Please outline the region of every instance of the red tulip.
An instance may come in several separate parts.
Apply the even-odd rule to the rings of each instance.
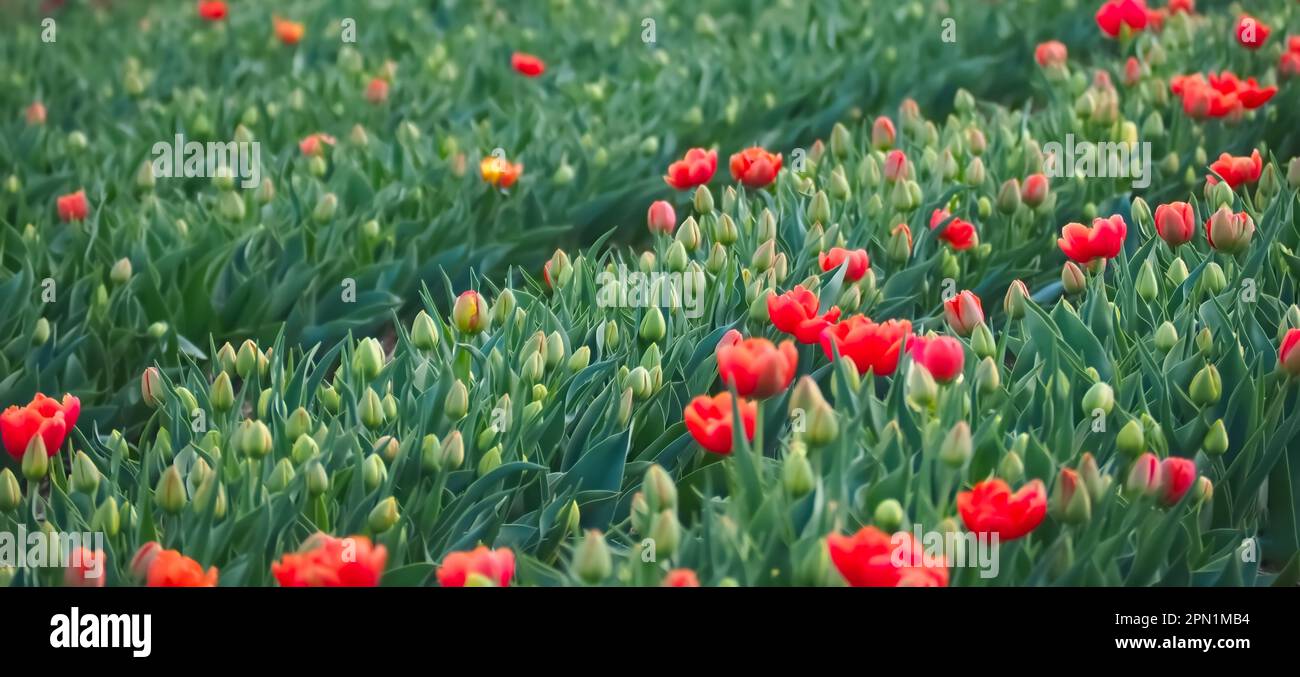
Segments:
[[[318,132],[310,135],[300,140],[299,144],[300,152],[306,156],[322,156],[325,151],[325,146],[334,146],[337,140],[332,136],[328,134]]]
[[[1026,178],[1022,186],[1021,195],[1022,202],[1031,208],[1036,208],[1045,202],[1048,196],[1050,185],[1047,177],[1041,173],[1037,173],[1031,175]]]
[[[1169,0],[1167,10],[1172,14],[1180,13],[1191,14],[1195,12],[1195,0]]]
[[[926,369],[937,382],[949,383],[962,373],[965,353],[963,344],[958,340],[949,336],[916,336],[907,341],[907,350],[912,359]]]
[[[1262,159],[1258,150],[1254,150],[1250,156],[1236,157],[1224,153],[1209,167],[1216,173],[1231,187],[1235,190],[1240,185],[1258,182],[1262,172]],[[1213,176],[1209,176],[1206,181],[1212,184],[1217,183],[1217,179]]]
[[[672,569],[667,573],[661,583],[661,587],[689,587],[696,588],[701,586],[697,576],[693,570],[685,568]]]
[[[156,542],[151,541],[143,545],[137,552],[132,561],[132,571],[145,581],[147,587],[216,587],[219,573],[215,566],[205,571],[199,563],[175,550],[165,550]]]
[[[1288,51],[1281,56],[1277,67],[1279,76],[1284,79],[1300,76],[1300,51]]]
[[[277,16],[273,16],[273,29],[276,36],[283,44],[290,46],[297,45],[305,35],[305,26],[303,23],[281,18]]]
[[[368,83],[365,93],[365,97],[368,102],[376,105],[384,103],[388,99],[390,86],[388,82],[384,79],[379,77],[375,77]]]
[[[271,572],[282,587],[374,587],[378,585],[387,561],[387,551],[383,545],[374,546],[364,535],[340,539],[323,533],[317,533],[306,541],[297,552],[284,554],[281,560],[272,563]]]
[[[1124,81],[1127,86],[1132,86],[1138,83],[1141,78],[1141,63],[1134,57],[1129,57],[1125,63],[1124,72]]]
[[[225,19],[228,14],[228,8],[226,2],[219,0],[201,0],[198,3],[198,13],[201,18],[208,21],[220,21]]]
[[[511,58],[511,64],[513,69],[519,73],[527,77],[534,78],[543,74],[545,70],[545,64],[541,59],[534,55],[522,52],[515,52]]]
[[[785,390],[795,375],[797,364],[797,352],[792,342],[785,340],[778,347],[765,338],[751,338],[743,340],[720,343],[716,350],[716,356],[719,374],[724,384],[734,385],[738,396],[765,399]]]
[[[842,357],[847,357],[854,363],[861,375],[870,371],[880,376],[892,375],[896,369],[903,341],[912,334],[910,321],[893,319],[877,323],[862,315],[855,315],[825,330],[820,340],[825,355],[830,359],[834,359],[833,348]]]
[[[840,316],[840,310],[836,307],[831,307],[824,315],[818,316],[819,301],[816,295],[801,285],[797,285],[794,289],[780,295],[774,294],[769,295],[767,301],[769,316],[774,327],[780,331],[794,336],[798,342],[805,344],[818,344],[823,331],[837,322]]]
[[[884,167],[884,177],[889,183],[894,183],[900,180],[906,180],[909,175],[909,162],[904,152],[900,150],[894,150],[887,154]]]
[[[1096,22],[1103,33],[1110,37],[1114,38],[1119,36],[1123,27],[1127,26],[1132,32],[1138,32],[1146,29],[1149,19],[1149,11],[1143,0],[1107,0],[1099,9],[1095,16]]]
[[[947,587],[949,580],[947,565],[943,559],[928,555],[912,533],[899,531],[892,537],[874,526],[867,526],[850,536],[831,534],[827,537],[827,546],[833,564],[848,584],[853,587]]]
[[[106,583],[105,556],[103,550],[91,550],[83,546],[79,546],[69,553],[69,564],[64,571],[64,585],[70,587],[104,587]]]
[[[872,142],[873,146],[880,149],[892,148],[896,140],[896,130],[891,120],[885,116],[878,116],[873,123],[871,134]]]
[[[475,583],[489,583],[498,587],[508,587],[515,572],[515,556],[510,548],[490,549],[483,544],[471,551],[450,553],[444,559],[436,574],[441,587],[465,587],[473,575]]]
[[[6,451],[16,460],[21,460],[32,438],[39,435],[45,446],[48,455],[53,456],[59,452],[67,436],[74,427],[79,416],[81,404],[78,398],[66,393],[61,402],[39,393],[25,407],[11,406],[0,413],[0,431]]]
[[[707,184],[712,178],[717,168],[717,151],[699,148],[693,148],[687,151],[683,159],[670,164],[664,179],[665,183],[677,190],[683,191]]]
[[[969,249],[978,244],[978,235],[974,225],[960,218],[954,217],[943,231],[939,234],[938,238],[948,243],[954,250],[961,251]],[[951,213],[944,209],[936,209],[932,214],[929,227],[934,230],[951,217]]]
[[[1269,27],[1261,21],[1250,15],[1244,14],[1239,18],[1236,30],[1236,38],[1241,45],[1252,50],[1258,50],[1267,39],[1271,31]]]
[[[684,421],[688,430],[699,444],[710,452],[726,455],[733,451],[733,411],[732,398],[730,392],[722,392],[714,396],[702,395],[694,397],[684,410]],[[741,416],[745,437],[752,441],[754,436],[757,413],[757,403],[740,398],[737,403]]]
[[[1071,260],[1081,263],[1089,263],[1096,259],[1112,259],[1121,251],[1127,232],[1127,225],[1121,215],[1115,215],[1105,219],[1097,217],[1090,228],[1079,223],[1070,223],[1063,227],[1061,236],[1058,240],[1059,247]]]
[[[1035,50],[1035,60],[1039,66],[1044,68],[1059,67],[1066,65],[1068,57],[1068,51],[1065,44],[1056,40],[1051,40],[1038,44]]]
[[[1166,457],[1161,464],[1160,498],[1165,505],[1172,506],[1178,503],[1193,485],[1197,478],[1196,464],[1192,459],[1176,457]]]
[[[88,217],[88,203],[84,189],[72,193],[59,196],[56,200],[56,207],[59,218],[64,222],[81,221]]]
[[[977,326],[984,323],[985,317],[982,307],[982,300],[970,290],[964,290],[944,302],[945,317],[950,327],[960,336],[969,336]]]
[[[1291,328],[1286,333],[1279,347],[1279,366],[1293,377],[1300,376],[1300,329]]]
[[[512,163],[507,158],[496,155],[489,155],[482,158],[480,165],[480,175],[485,182],[494,187],[504,189],[508,189],[515,183],[525,167],[522,163]]]
[[[27,124],[31,126],[37,126],[45,124],[47,117],[47,111],[45,106],[41,102],[37,101],[29,105],[25,110],[25,119]]]
[[[1040,524],[1046,515],[1047,499],[1045,488],[1042,481],[1037,479],[1031,481],[1014,493],[1003,479],[992,479],[983,481],[973,486],[972,490],[959,492],[957,498],[957,507],[964,523],[969,530],[978,534],[997,534],[1003,542],[1020,538],[1032,531]]]
[[[1185,202],[1173,202],[1157,206],[1154,215],[1155,227],[1159,236],[1171,247],[1176,247],[1191,241],[1195,235],[1195,215],[1191,205]]]
[[[1261,87],[1254,78],[1240,79],[1232,71],[1225,70],[1219,73],[1210,72],[1208,78],[1199,73],[1171,77],[1170,82],[1171,91],[1182,98],[1184,112],[1190,117],[1197,119],[1239,117],[1243,111],[1259,108],[1272,98],[1278,91],[1276,86]]]
[[[782,166],[782,154],[773,154],[759,147],[751,147],[730,156],[730,169],[733,179],[751,188],[762,188],[772,183],[776,178]]]
[[[870,268],[870,259],[865,249],[848,250],[840,247],[833,247],[827,252],[819,253],[819,262],[823,272],[829,272],[838,268],[847,259],[849,263],[843,279],[847,282],[855,282],[861,279]]]
[[[676,219],[675,212],[671,204],[666,201],[661,200],[651,203],[647,213],[647,226],[650,231],[672,235],[676,227]]]

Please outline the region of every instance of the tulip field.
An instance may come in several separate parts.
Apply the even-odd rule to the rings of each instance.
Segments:
[[[0,6],[0,587],[591,586],[1292,586],[1300,583],[1300,7],[1294,0],[931,0],[377,1],[46,2]]]

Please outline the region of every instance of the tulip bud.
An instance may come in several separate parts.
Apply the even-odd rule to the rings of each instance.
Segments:
[[[91,520],[91,530],[95,532],[102,532],[109,538],[113,538],[120,532],[121,518],[116,500],[110,496],[96,508]],[[3,511],[2,498],[0,498],[0,511]],[[3,480],[3,476],[0,476],[0,484]],[[4,491],[0,489],[0,495]]]
[[[693,205],[696,212],[702,215],[711,214],[714,209],[714,201],[711,193],[706,185],[700,185],[695,192],[693,200]]]
[[[649,510],[656,513],[665,510],[675,510],[677,506],[677,488],[670,475],[658,464],[652,464],[647,470],[643,478],[643,497]]]
[[[477,477],[482,477],[490,473],[502,464],[501,449],[500,445],[496,445],[491,448],[481,457],[476,469]]]
[[[596,584],[609,577],[612,572],[612,557],[607,542],[599,530],[592,529],[587,531],[583,539],[575,551],[570,567],[570,573],[576,578],[588,584]]]
[[[1010,483],[1018,482],[1024,475],[1024,465],[1019,454],[1012,450],[1007,453],[1000,462],[998,468],[998,476]]]
[[[1081,269],[1072,261],[1067,261],[1063,266],[1061,279],[1064,290],[1067,294],[1077,294],[1082,292],[1086,287],[1086,279]]]
[[[1009,215],[1015,213],[1019,208],[1021,204],[1021,189],[1017,179],[1011,178],[1004,182],[999,191],[997,198],[997,208],[1001,213]]]
[[[591,352],[590,348],[584,345],[575,350],[569,360],[568,365],[569,371],[576,374],[584,369],[589,365]]]
[[[454,325],[463,334],[474,335],[486,329],[488,315],[480,296],[476,291],[468,290],[458,296],[453,307],[452,316]]]
[[[272,436],[268,427],[262,421],[246,420],[241,425],[238,433],[239,449],[242,453],[251,458],[261,458],[270,453],[273,445]]]
[[[0,469],[0,513],[13,513],[21,503],[23,497],[21,487],[12,471],[8,468]]]
[[[675,510],[665,510],[658,513],[652,520],[648,535],[654,544],[656,558],[669,559],[677,550],[680,540],[681,527]]]
[[[1122,427],[1116,438],[1116,445],[1119,451],[1130,457],[1135,457],[1145,449],[1144,428],[1137,420],[1131,420]]]
[[[72,485],[75,490],[93,497],[98,488],[100,480],[100,472],[88,455],[83,451],[77,451],[72,464]]]
[[[185,487],[179,471],[175,465],[171,465],[163,473],[155,490],[155,499],[157,504],[166,512],[173,515],[179,513],[184,507],[187,501]]]
[[[286,458],[282,458],[274,467],[271,472],[266,481],[266,488],[273,493],[277,493],[282,491],[289,486],[293,479],[295,473],[292,462]]]
[[[369,514],[367,524],[370,531],[375,534],[384,533],[393,527],[399,519],[398,507],[395,498],[390,496],[379,502]]]
[[[437,331],[434,322],[427,312],[421,310],[412,322],[410,337],[412,345],[422,351],[428,352],[437,347],[438,341]]]
[[[444,402],[444,412],[450,420],[457,421],[465,417],[468,412],[468,390],[464,383],[459,380],[457,380],[452,383]]]
[[[886,533],[892,534],[900,528],[906,516],[902,506],[897,499],[889,498],[878,503],[873,512],[873,517],[872,521],[875,526]]]
[[[971,456],[973,447],[969,424],[963,420],[954,425],[944,439],[939,452],[940,459],[948,466],[954,468],[961,468]]]
[[[789,401],[789,412],[792,417],[803,416],[805,438],[810,445],[817,447],[829,444],[837,438],[839,430],[835,411],[824,398],[816,382],[809,376],[804,376],[799,379],[794,388]]]
[[[829,198],[824,191],[818,191],[813,197],[808,206],[807,211],[807,215],[809,223],[822,223],[826,224],[830,223],[831,217]]]
[[[38,482],[46,477],[49,469],[49,454],[40,434],[33,436],[29,442],[21,461],[21,467],[24,477],[33,482]]]
[[[797,446],[792,445],[791,451],[785,458],[782,469],[782,475],[783,485],[787,493],[793,498],[799,498],[806,495],[816,487],[816,477],[802,444],[796,443]]]
[[[996,341],[993,336],[991,331],[985,323],[979,323],[971,332],[971,347],[976,356],[982,358],[988,358],[996,356],[997,350]]]
[[[1090,415],[1099,409],[1106,414],[1110,413],[1114,405],[1114,393],[1112,388],[1109,384],[1102,382],[1097,382],[1085,394],[1082,404],[1085,415]]]
[[[991,395],[1000,389],[1000,373],[997,365],[994,361],[992,357],[984,357],[977,365],[973,376],[977,389],[981,394],[986,396]]]
[[[1153,265],[1151,260],[1147,259],[1143,263],[1139,271],[1135,285],[1138,296],[1146,302],[1150,303],[1156,299],[1159,292],[1159,288]]]
[[[852,148],[852,139],[851,134],[844,124],[837,122],[833,127],[830,136],[830,148],[833,156],[842,159],[846,157]]]
[[[1157,328],[1154,339],[1154,343],[1158,350],[1166,353],[1176,345],[1179,339],[1176,328],[1170,321],[1165,321]]]
[[[223,370],[215,379],[210,389],[209,396],[210,403],[219,412],[229,411],[234,403],[234,395],[233,388],[228,373]]]
[[[937,404],[938,390],[938,385],[929,371],[913,361],[908,368],[906,386],[907,399],[917,407],[924,409],[932,408]]]
[[[666,333],[666,324],[664,316],[658,306],[651,306],[645,313],[640,324],[639,334],[642,340],[651,343],[656,343],[663,339]]]
[[[1203,407],[1217,403],[1221,396],[1222,389],[1221,378],[1217,369],[1214,364],[1208,364],[1195,375],[1189,387],[1189,395],[1193,403]]]

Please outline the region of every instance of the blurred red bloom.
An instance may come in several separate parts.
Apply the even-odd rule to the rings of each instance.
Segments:
[[[483,180],[490,185],[498,188],[507,189],[514,185],[524,168],[523,163],[512,163],[504,157],[489,155],[483,158],[480,163],[480,173]]]
[[[314,133],[300,140],[299,145],[300,151],[303,155],[310,156],[322,156],[325,151],[325,146],[335,146],[336,140],[333,136],[323,133]]]
[[[65,394],[61,402],[39,393],[24,407],[12,405],[0,413],[0,435],[7,453],[17,460],[21,460],[32,438],[39,435],[45,446],[48,455],[53,456],[59,452],[66,438],[77,422],[81,406],[80,399],[70,394]]]
[[[1047,498],[1044,483],[1036,478],[1013,493],[1007,483],[1001,479],[984,480],[973,486],[971,491],[958,492],[957,509],[968,530],[978,534],[997,534],[1002,541],[1018,539],[1033,531],[1045,518],[1047,507]]]
[[[907,179],[909,175],[909,163],[906,154],[901,150],[894,150],[886,155],[884,170],[884,176],[887,181],[891,183]]]
[[[1242,14],[1239,18],[1235,32],[1237,40],[1242,46],[1252,50],[1259,49],[1267,39],[1271,31],[1269,27],[1258,19],[1248,14]]]
[[[1262,157],[1257,149],[1249,156],[1234,157],[1227,153],[1222,153],[1218,159],[1210,165],[1210,169],[1221,177],[1231,187],[1235,189],[1240,185],[1257,182],[1262,174]],[[1207,177],[1207,182],[1211,184],[1217,183],[1217,178],[1212,175]]]
[[[1170,78],[1171,93],[1182,97],[1184,113],[1195,119],[1220,118],[1239,116],[1243,110],[1253,110],[1267,103],[1278,91],[1276,86],[1261,87],[1253,77],[1242,80],[1230,71],[1225,70],[1220,73],[1209,73],[1208,78],[1198,73]]]
[[[1108,218],[1095,218],[1091,227],[1076,223],[1070,223],[1062,228],[1062,234],[1058,241],[1058,246],[1071,260],[1081,263],[1089,263],[1096,259],[1112,259],[1121,251],[1127,232],[1127,225],[1121,215],[1114,215]]]
[[[175,550],[164,550],[155,540],[142,545],[132,560],[132,571],[146,582],[147,587],[216,587],[218,580],[218,569],[212,566],[205,572],[199,563]]]
[[[323,533],[317,533],[306,541],[297,552],[284,554],[281,560],[272,563],[271,572],[282,587],[373,587],[378,585],[387,561],[387,551],[383,545],[375,546],[364,535],[340,539]]]
[[[732,398],[730,392],[722,392],[714,396],[700,395],[691,400],[684,411],[684,422],[692,436],[702,447],[711,452],[725,455],[732,453],[734,424]],[[745,437],[752,441],[755,430],[757,411],[756,403],[739,397],[737,404],[741,416]]]
[[[815,294],[801,285],[796,285],[793,289],[780,295],[774,294],[769,295],[767,301],[769,316],[774,327],[780,331],[794,336],[798,342],[805,344],[815,344],[819,342],[822,331],[839,320],[841,310],[833,306],[823,315],[818,316],[819,300]]]
[[[970,249],[978,244],[978,234],[974,224],[957,217],[951,220],[943,231],[938,235],[939,239],[948,243],[954,250],[961,251]],[[936,209],[932,214],[930,221],[931,230],[937,229],[941,224],[952,216],[949,211],[942,209]]]
[[[30,104],[25,110],[25,119],[27,124],[31,126],[37,126],[45,124],[47,117],[47,111],[43,103],[37,101]]]
[[[730,159],[730,169],[733,179],[751,188],[762,188],[770,184],[774,181],[782,166],[782,154],[773,154],[760,147],[750,147],[732,155]]]
[[[688,150],[683,158],[670,164],[664,178],[665,183],[677,190],[688,190],[708,183],[716,172],[717,162],[717,151],[699,148],[693,148]]]
[[[305,35],[305,25],[302,23],[282,18],[277,16],[273,16],[273,29],[276,36],[283,44],[291,46],[297,45]]]
[[[389,83],[384,79],[380,77],[375,77],[370,80],[365,91],[365,97],[368,102],[377,105],[383,103],[388,99],[390,87]]]
[[[102,550],[91,550],[83,546],[79,546],[69,554],[69,564],[64,571],[64,585],[70,587],[104,587],[106,583],[105,556]]]
[[[734,384],[738,396],[765,399],[785,390],[795,375],[798,359],[794,344],[787,340],[780,343],[779,347],[765,338],[751,338],[718,345],[716,352],[717,366],[722,382],[729,385]]]
[[[56,200],[56,209],[61,220],[65,222],[84,220],[88,215],[88,203],[84,189],[60,196]]]
[[[1169,0],[1167,10],[1172,14],[1180,13],[1191,14],[1195,12],[1195,0]]]
[[[512,54],[511,61],[512,68],[519,73],[527,77],[534,78],[542,75],[545,71],[545,64],[539,57],[523,52],[516,52]]]
[[[515,556],[510,548],[490,549],[483,544],[471,551],[450,553],[444,559],[436,574],[441,587],[461,587],[488,584],[507,588],[515,572]]]
[[[697,576],[693,570],[685,568],[678,568],[670,571],[666,574],[661,584],[662,587],[700,587],[700,583]]]
[[[920,336],[910,338],[907,343],[907,350],[912,359],[926,369],[937,382],[949,383],[962,373],[965,353],[963,344],[955,338],[941,335],[932,337]]]
[[[871,135],[873,146],[880,149],[892,148],[896,140],[896,130],[892,121],[887,116],[878,116],[873,123]]]
[[[1068,51],[1065,44],[1057,40],[1051,40],[1038,44],[1035,50],[1035,60],[1039,66],[1044,68],[1064,66],[1068,58]]]
[[[1048,196],[1050,185],[1047,177],[1041,173],[1037,173],[1026,177],[1021,189],[1021,196],[1022,202],[1031,208],[1036,208],[1045,202]]]
[[[899,532],[891,536],[874,526],[865,526],[852,536],[830,534],[827,538],[827,546],[833,564],[848,584],[853,587],[947,587],[949,580],[946,561],[933,555],[927,556],[922,546],[911,532]]]
[[[228,14],[228,7],[225,1],[219,0],[200,0],[198,3],[198,13],[201,18],[208,21],[220,21],[225,19]]]
[[[1119,36],[1123,27],[1127,26],[1132,32],[1138,32],[1146,29],[1150,16],[1150,12],[1143,0],[1107,0],[1098,10],[1095,16],[1096,22],[1103,33],[1110,37],[1114,38]]]
[[[827,252],[819,253],[819,263],[823,272],[829,272],[840,267],[847,258],[849,263],[844,276],[845,282],[855,282],[861,279],[870,268],[870,259],[865,249],[848,250],[840,247],[833,247]]]
[[[839,356],[850,358],[861,375],[871,371],[878,376],[889,376],[896,370],[904,337],[911,336],[911,325],[910,321],[892,319],[877,323],[862,315],[855,315],[823,331],[820,342],[827,359],[834,359],[834,351],[838,351]]]

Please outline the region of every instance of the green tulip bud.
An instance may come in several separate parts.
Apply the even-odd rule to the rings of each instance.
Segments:
[[[1151,260],[1147,259],[1140,268],[1135,286],[1139,297],[1149,304],[1156,299],[1159,292],[1159,288],[1157,280]]]
[[[1106,414],[1110,414],[1115,402],[1113,389],[1109,384],[1102,382],[1097,382],[1085,394],[1082,404],[1085,415],[1090,415],[1099,409]]]
[[[1166,353],[1176,345],[1179,339],[1177,331],[1173,324],[1169,321],[1165,321],[1157,328],[1154,339],[1154,343],[1158,350]]]
[[[488,450],[481,458],[477,466],[477,476],[482,477],[488,474],[497,468],[502,464],[501,447],[497,445]]]
[[[273,493],[277,493],[283,491],[291,483],[295,473],[292,462],[286,458],[282,458],[272,470],[266,482],[267,488]]]
[[[187,501],[184,484],[179,471],[175,465],[171,465],[163,473],[155,489],[155,501],[165,512],[175,515],[183,509]]]
[[[1194,376],[1189,388],[1189,395],[1194,404],[1202,407],[1213,404],[1218,402],[1221,396],[1222,390],[1221,378],[1217,369],[1212,363],[1204,367]]]
[[[309,495],[315,497],[322,495],[330,489],[330,478],[323,465],[318,460],[314,460],[307,467],[306,483]]]
[[[949,432],[941,445],[939,454],[940,460],[950,467],[955,468],[961,468],[971,456],[973,451],[973,446],[969,424],[965,421],[959,421]]]
[[[459,380],[457,380],[452,383],[444,403],[444,412],[451,421],[457,421],[465,417],[468,411],[468,390],[464,383]]]
[[[364,425],[369,429],[374,430],[382,426],[385,420],[385,416],[382,403],[378,395],[373,389],[368,387],[363,395],[358,408],[358,413]]]
[[[287,439],[297,440],[301,436],[309,434],[312,428],[312,422],[311,417],[305,408],[300,406],[294,410],[286,420],[284,428],[285,435]]]
[[[1143,426],[1136,420],[1130,420],[1119,432],[1116,438],[1116,446],[1122,453],[1131,458],[1135,458],[1145,450],[1145,436]]]
[[[697,213],[702,215],[711,214],[714,208],[714,203],[712,195],[707,186],[701,184],[695,191],[693,203],[694,208]]]
[[[1000,389],[1000,373],[998,368],[992,357],[984,357],[977,366],[974,373],[974,379],[978,389],[981,394],[986,396],[991,395]]]
[[[654,544],[656,558],[662,558],[667,559],[676,553],[680,540],[681,527],[675,510],[664,510],[655,515],[650,525],[649,536]]]
[[[319,447],[316,441],[309,434],[303,433],[296,438],[291,450],[291,458],[295,464],[302,464],[319,455]]]
[[[97,491],[100,480],[100,472],[88,455],[83,451],[77,451],[72,464],[72,485],[74,489],[86,495],[93,496]]]
[[[587,367],[590,361],[591,351],[589,347],[584,345],[575,350],[569,361],[568,366],[570,373],[576,373],[581,371]]]
[[[570,568],[571,574],[576,578],[588,584],[596,584],[609,577],[613,570],[611,552],[605,539],[599,530],[592,529],[587,531],[585,536],[575,551]]]
[[[896,499],[890,498],[879,502],[873,512],[873,524],[886,533],[891,534],[897,531],[901,526],[906,515],[902,506]]]
[[[270,453],[273,445],[272,435],[266,424],[261,421],[249,420],[245,419],[239,428],[238,437],[241,452],[251,458],[261,458]]]
[[[338,414],[341,404],[341,396],[334,387],[322,383],[318,390],[318,400],[325,409],[332,414]]]
[[[412,345],[422,351],[429,352],[438,346],[438,337],[435,325],[430,315],[422,309],[412,322],[410,337]]]
[[[113,538],[120,532],[121,518],[116,500],[110,496],[95,510],[91,520],[91,531],[104,533],[106,537]]]
[[[1229,440],[1224,422],[1221,418],[1213,423],[1203,439],[1202,445],[1202,449],[1207,455],[1216,456],[1226,453],[1229,447]]]
[[[233,389],[228,372],[222,371],[215,379],[210,389],[209,395],[209,399],[213,407],[219,412],[224,412],[228,411],[233,407],[234,401],[234,394]]]
[[[132,265],[129,259],[125,258],[120,258],[113,266],[110,272],[110,281],[118,285],[126,284],[132,278]]]
[[[1010,483],[1018,482],[1024,475],[1024,465],[1020,455],[1013,450],[1007,453],[1000,462],[998,468],[998,476]]]
[[[377,534],[386,532],[396,524],[399,518],[398,506],[395,498],[391,496],[382,500],[373,508],[368,517],[367,525],[372,533]]]
[[[23,475],[31,482],[38,482],[46,477],[49,469],[49,455],[41,435],[34,435],[29,442],[22,458],[21,467]]]
[[[0,513],[13,513],[21,503],[23,498],[21,487],[14,474],[9,468],[0,469]]]
[[[815,474],[802,443],[796,442],[791,448],[784,461],[782,469],[782,478],[784,489],[793,498],[799,498],[805,496],[815,488],[816,484]]]

